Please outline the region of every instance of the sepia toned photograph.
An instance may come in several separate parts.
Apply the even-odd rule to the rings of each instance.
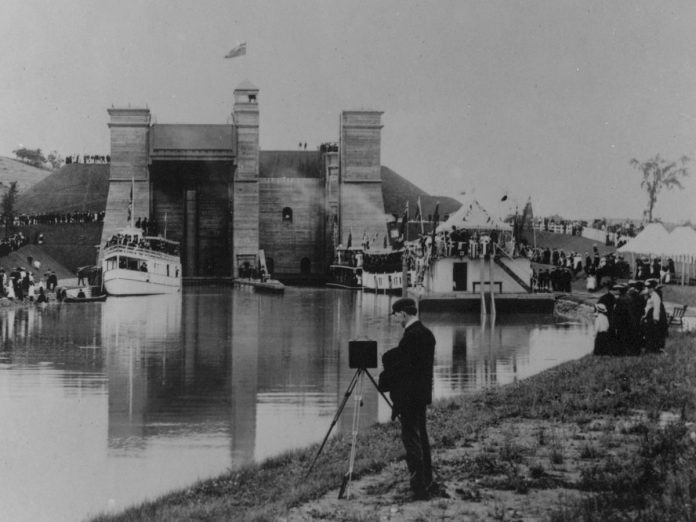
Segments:
[[[696,510],[696,3],[679,0],[261,0],[4,0],[0,18],[0,337],[0,520],[19,522],[251,521],[258,522],[508,521],[512,522],[693,521]]]

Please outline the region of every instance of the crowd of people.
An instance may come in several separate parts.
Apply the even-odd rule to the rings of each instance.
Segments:
[[[611,355],[615,356],[636,355],[643,353],[658,353],[664,349],[669,323],[662,299],[661,286],[658,279],[651,279],[644,281],[631,280],[628,284],[615,284],[603,295],[599,298],[595,308],[595,334],[594,355]]]
[[[15,302],[44,303],[48,302],[48,293],[57,291],[58,280],[55,271],[49,270],[41,277],[36,277],[33,271],[19,266],[7,273],[4,268],[0,268],[0,298],[5,298]]]
[[[107,241],[105,245],[107,247],[119,245],[135,248],[139,248],[157,251],[172,255],[179,255],[180,251],[179,244],[175,242],[166,240],[162,238],[149,237],[120,233],[120,232],[111,236]]]
[[[11,235],[4,239],[0,240],[0,258],[8,255],[12,252],[29,243],[28,238],[20,232],[16,233]]]
[[[634,278],[638,280],[657,279],[660,283],[665,284],[672,282],[674,280],[676,269],[673,259],[656,257],[652,259],[648,257],[643,257],[635,261],[636,265]]]
[[[82,157],[78,154],[76,155],[70,155],[65,158],[65,163],[68,164],[76,163],[77,164],[82,163],[87,164],[106,163],[110,163],[111,159],[110,155],[83,155]]]
[[[63,213],[50,213],[28,214],[21,214],[14,217],[11,224],[16,227],[43,224],[58,224],[79,223],[102,222],[105,215],[105,211],[78,211]]]

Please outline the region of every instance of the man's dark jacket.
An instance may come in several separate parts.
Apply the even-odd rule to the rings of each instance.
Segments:
[[[407,327],[401,340],[397,347],[386,352],[382,358],[384,370],[379,377],[379,387],[381,391],[389,391],[394,405],[392,415],[393,419],[404,409],[412,407],[424,407],[432,402],[433,367],[435,340],[432,332],[423,325],[420,321],[416,321]]]

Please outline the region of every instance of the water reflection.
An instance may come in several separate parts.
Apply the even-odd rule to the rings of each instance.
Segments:
[[[0,309],[0,410],[9,429],[0,432],[0,460],[7,464],[0,478],[4,514],[11,520],[74,520],[110,507],[121,508],[235,467],[323,439],[354,373],[347,363],[348,339],[365,337],[377,340],[380,354],[397,344],[403,331],[389,316],[390,297],[322,289],[289,289],[284,296],[261,295],[245,289],[186,289],[183,295],[109,299],[103,303],[65,304],[43,308]],[[591,351],[592,331],[584,325],[553,325],[548,317],[498,318],[496,324],[474,317],[427,315],[422,318],[436,336],[435,397],[445,397],[514,381]],[[366,381],[360,425],[388,420],[390,412],[370,383]],[[349,400],[335,430],[350,432],[354,402]]]

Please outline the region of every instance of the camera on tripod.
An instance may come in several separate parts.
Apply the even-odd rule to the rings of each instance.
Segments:
[[[349,367],[353,369],[358,369],[377,368],[378,364],[377,351],[377,342],[373,340],[351,340],[349,343]]]

